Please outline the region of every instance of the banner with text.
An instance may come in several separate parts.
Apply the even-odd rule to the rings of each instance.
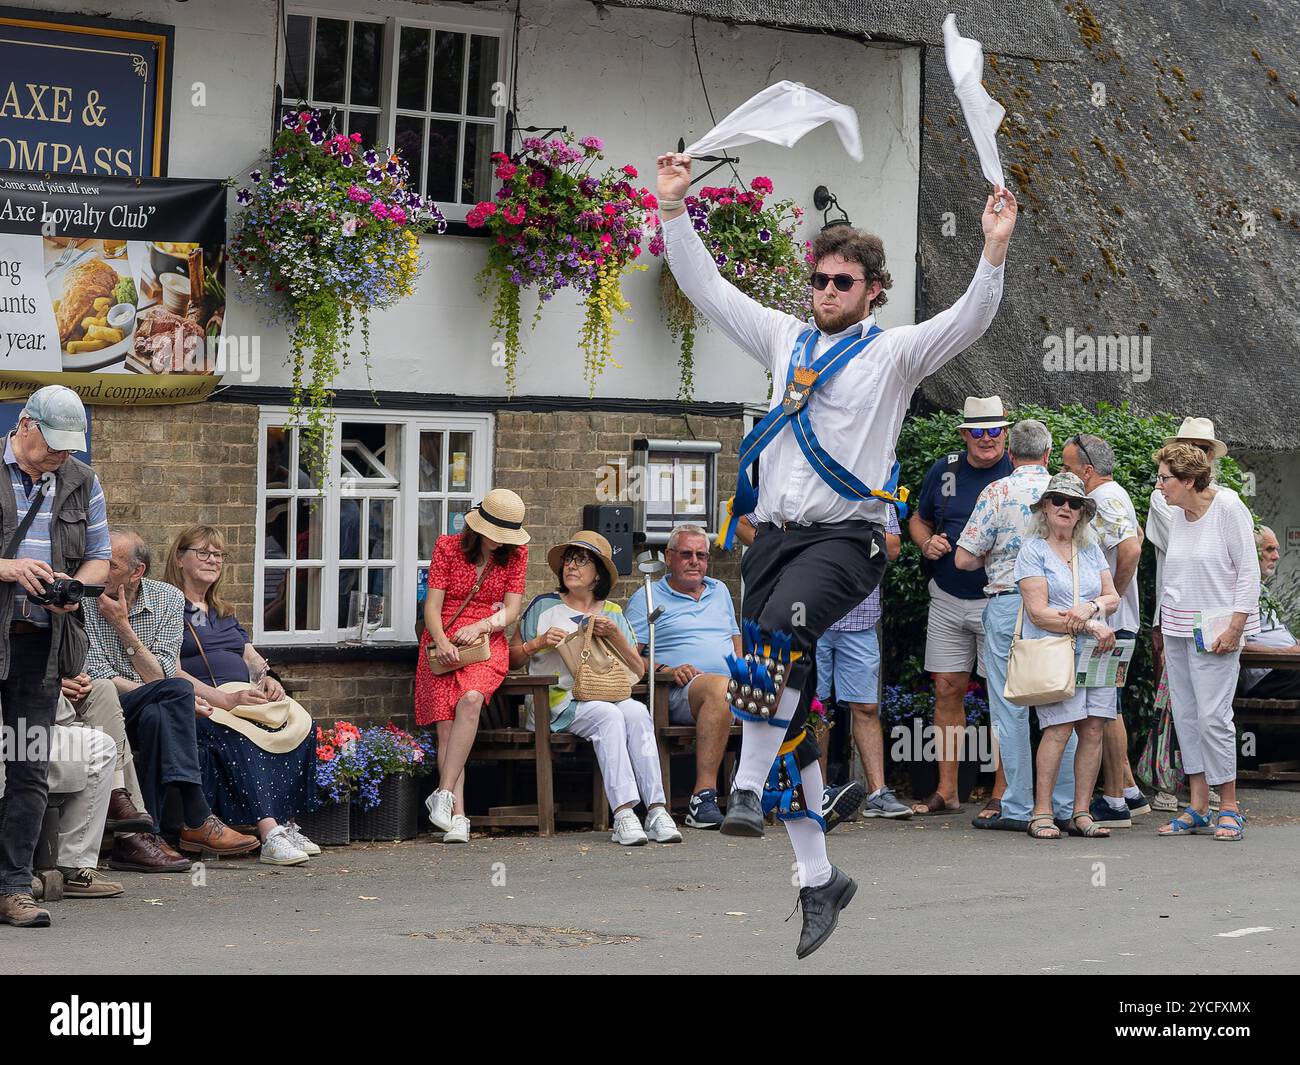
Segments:
[[[204,399],[216,385],[230,357],[225,340],[226,188],[219,180],[76,177],[0,170],[0,401],[21,399],[41,385],[59,382],[76,390],[85,402],[134,405],[192,402]]]

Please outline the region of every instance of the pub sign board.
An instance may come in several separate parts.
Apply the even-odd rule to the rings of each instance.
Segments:
[[[165,176],[166,170],[174,28],[170,26],[0,7],[0,169],[104,177]]]

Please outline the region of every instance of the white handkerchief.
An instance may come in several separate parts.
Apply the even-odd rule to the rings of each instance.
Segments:
[[[827,122],[833,123],[848,154],[856,161],[862,162],[863,154],[858,119],[855,110],[801,84],[783,80],[763,90],[735,109],[711,131],[685,149],[688,155],[699,156],[715,150],[760,141],[791,147],[808,132]]]
[[[949,14],[943,24],[943,31],[947,66],[971,136],[979,157],[983,174],[992,183],[1005,188],[1005,180],[996,141],[996,132],[1005,114],[1005,109],[989,95],[982,85],[983,57],[980,41],[959,36],[953,14]]]

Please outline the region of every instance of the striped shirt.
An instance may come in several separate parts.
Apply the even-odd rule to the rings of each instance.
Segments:
[[[1215,493],[1207,510],[1197,521],[1189,522],[1182,507],[1170,508],[1167,550],[1164,563],[1160,622],[1165,635],[1192,637],[1198,614],[1211,615],[1240,611],[1248,614],[1244,632],[1249,635],[1259,631],[1260,621],[1258,606],[1261,576],[1251,514],[1238,496],[1220,490]]]
[[[5,441],[4,460],[9,472],[19,524],[23,519],[39,491],[46,491],[45,500],[14,555],[18,558],[38,559],[52,566],[50,523],[55,493],[56,473],[35,483],[19,466],[13,448],[13,433]],[[111,551],[104,493],[96,475],[91,484],[86,526],[86,544],[82,562],[111,559]],[[27,593],[20,583],[15,582],[14,621],[26,621],[44,627],[49,627],[49,614],[45,609],[28,601]]]
[[[135,600],[127,610],[130,627],[140,641],[156,658],[166,678],[176,677],[184,627],[185,597],[179,589],[168,583],[142,578]],[[92,679],[111,679],[117,676],[140,683],[132,657],[127,655],[119,634],[99,611],[97,599],[85,598],[81,604],[90,647],[85,670]]]

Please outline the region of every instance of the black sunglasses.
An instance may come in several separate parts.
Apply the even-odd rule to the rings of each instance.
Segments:
[[[1050,493],[1045,496],[1048,503],[1055,506],[1067,506],[1073,511],[1078,511],[1082,509],[1084,505],[1084,501],[1080,498],[1054,493]]]
[[[844,274],[829,275],[823,272],[814,272],[811,276],[811,283],[813,288],[818,291],[823,291],[832,281],[838,291],[846,293],[850,291],[856,283],[865,283],[866,278],[856,278],[850,275]]]
[[[1087,464],[1096,466],[1082,440],[1082,434],[1076,434],[1066,443],[1073,444],[1078,449],[1085,459]]]
[[[997,438],[1002,434],[1004,427],[1000,426],[986,428],[971,428],[967,430],[974,439],[982,439],[986,434],[991,438]]]

